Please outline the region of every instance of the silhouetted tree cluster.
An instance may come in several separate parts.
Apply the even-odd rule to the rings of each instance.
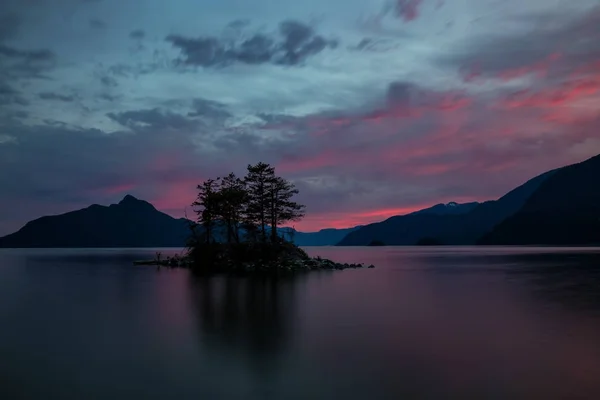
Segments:
[[[202,241],[205,245],[218,242],[217,232],[225,230],[225,242],[229,244],[239,244],[243,242],[277,244],[280,240],[278,233],[278,227],[285,223],[301,219],[304,215],[305,207],[293,201],[293,197],[299,192],[294,185],[282,178],[275,175],[275,168],[267,164],[261,162],[255,165],[248,165],[246,177],[240,178],[232,173],[222,178],[209,179],[197,186],[198,196],[193,206],[197,215],[197,224],[202,227]],[[244,232],[246,237],[241,237],[240,232]]]

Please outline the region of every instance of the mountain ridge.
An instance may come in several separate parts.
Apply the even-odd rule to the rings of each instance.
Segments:
[[[532,195],[518,212],[501,222],[479,240],[477,244],[497,245],[600,245],[600,154],[582,162],[564,167],[542,184]]]
[[[157,210],[152,204],[127,194],[119,203],[106,206],[96,204],[80,209],[61,214],[45,216],[29,221],[18,231],[0,238],[0,247],[28,248],[33,247],[45,248],[72,247],[80,248],[85,247],[95,248],[102,247],[181,247],[185,245],[189,232],[188,221],[182,218],[177,219]]]
[[[415,245],[424,239],[430,239],[446,245],[469,245],[476,244],[478,239],[507,217],[517,212],[524,203],[545,179],[558,170],[551,170],[533,178],[509,192],[497,200],[492,200],[480,203],[466,203],[471,206],[453,213],[438,213],[425,211],[435,209],[439,205],[417,212],[405,215],[391,217],[384,221],[366,225],[362,228],[348,234],[338,245],[343,246],[363,246],[373,241],[380,241],[388,245]]]
[[[62,247],[77,248],[88,247],[92,248],[107,247],[184,247],[190,234],[189,225],[190,221],[184,218],[175,218],[158,210],[150,203],[127,194],[119,202],[105,206],[95,203],[87,207],[60,214],[43,216],[27,222],[24,226],[15,232],[0,238],[0,248],[53,248]],[[343,229],[325,228],[316,232],[304,232],[296,231],[291,228],[279,228],[283,232],[291,232],[296,244],[302,246],[317,246],[334,245],[349,232],[358,227]]]

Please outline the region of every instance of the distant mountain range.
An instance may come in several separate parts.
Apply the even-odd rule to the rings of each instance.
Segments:
[[[562,168],[545,180],[516,213],[501,222],[479,240],[478,244],[499,245],[600,245],[600,155],[581,163]]]
[[[0,238],[0,247],[160,247],[183,246],[189,233],[189,228],[185,219],[176,219],[157,210],[152,204],[128,195],[117,204],[113,204],[107,207],[95,204],[81,210],[74,211],[64,214],[39,218],[28,223],[18,231],[10,235]]]
[[[184,247],[190,234],[189,223],[186,219],[176,219],[158,210],[151,204],[127,194],[119,203],[108,206],[93,205],[83,209],[56,216],[47,216],[31,221],[15,233],[0,238],[0,248],[103,248],[142,247]],[[295,243],[301,246],[318,246],[335,245],[349,232],[360,227],[345,229],[326,229],[316,232],[297,232],[290,228],[282,228],[282,232],[293,232],[292,236]]]
[[[335,245],[341,241],[348,233],[358,230],[361,226],[351,228],[339,229],[328,228],[315,232],[304,232],[296,231],[290,228],[282,228],[279,230],[286,232],[293,231],[292,238],[294,243],[300,246],[326,246]],[[284,237],[288,238],[288,234]]]
[[[380,241],[388,245],[416,245],[421,242],[433,242],[448,245],[461,245],[476,244],[479,239],[496,225],[519,210],[545,179],[552,175],[555,171],[551,171],[530,180],[507,194],[498,200],[481,203],[438,205],[431,208],[407,215],[392,217],[384,221],[367,225],[347,235],[338,245],[343,246],[362,246],[367,245],[373,241]]]
[[[108,206],[93,205],[83,209],[60,215],[43,217],[30,222],[18,231],[5,237],[0,238],[0,247],[80,248],[85,247],[95,248],[104,247],[183,247],[190,233],[186,219],[176,219],[155,209],[150,203],[127,195],[119,203]]]
[[[495,201],[461,204],[455,203],[441,204],[403,216],[394,216],[381,222],[344,229],[324,229],[317,232],[297,232],[290,228],[280,229],[301,246],[324,246],[337,244],[341,246],[394,245],[469,245],[474,244],[497,245],[581,245],[600,244],[600,155],[583,162],[548,172],[534,178]],[[108,206],[95,205],[61,215],[43,217],[29,222],[17,232],[0,238],[0,248],[57,247],[184,247],[190,232],[187,220],[174,218],[157,210],[149,203],[127,194],[119,203]]]

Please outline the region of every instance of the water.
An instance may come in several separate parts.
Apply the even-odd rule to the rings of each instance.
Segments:
[[[152,257],[154,250],[0,250],[0,399],[341,399],[464,398],[511,399],[600,398],[600,249],[444,248],[308,248],[309,252],[339,261],[374,263],[378,268],[315,273],[286,280],[198,279],[183,271],[131,265],[132,260]]]

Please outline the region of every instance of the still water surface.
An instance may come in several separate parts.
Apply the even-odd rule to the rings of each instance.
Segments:
[[[376,263],[377,269],[320,272],[278,281],[224,278],[198,279],[184,271],[131,265],[132,260],[151,257],[155,250],[0,250],[0,399],[335,399],[472,398],[505,399],[600,398],[600,249],[466,248],[330,248],[308,248],[309,253],[344,262]]]

